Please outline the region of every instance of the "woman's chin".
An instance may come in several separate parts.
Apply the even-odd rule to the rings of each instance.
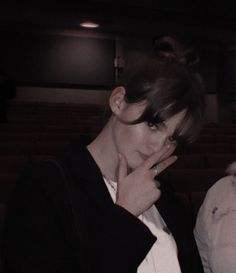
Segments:
[[[130,169],[133,171],[143,164],[144,161],[142,160],[137,160],[135,161],[129,163],[131,164],[128,164]]]

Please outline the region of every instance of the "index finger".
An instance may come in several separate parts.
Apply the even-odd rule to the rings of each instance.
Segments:
[[[140,168],[149,169],[153,167],[153,165],[154,165],[163,160],[165,158],[163,158],[168,152],[170,148],[170,146],[164,146],[161,150],[155,153],[154,153],[141,164]]]
[[[163,171],[168,167],[174,163],[177,159],[177,156],[171,156],[161,162],[157,165],[158,167],[156,175],[160,174]]]

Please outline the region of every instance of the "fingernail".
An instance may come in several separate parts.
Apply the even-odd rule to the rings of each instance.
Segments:
[[[119,160],[121,160],[122,157],[120,153],[118,153]]]

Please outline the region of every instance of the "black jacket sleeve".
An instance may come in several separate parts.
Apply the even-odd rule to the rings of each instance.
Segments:
[[[157,207],[162,216],[167,224],[173,235],[177,244],[178,250],[178,256],[181,268],[182,273],[204,273],[200,257],[193,234],[192,214],[189,202],[185,203],[174,191],[172,186],[166,181],[162,184],[162,195],[160,199],[157,203]]]
[[[137,272],[137,268],[149,250],[156,239],[144,224],[124,209],[114,204],[106,209],[101,213],[96,214],[96,210],[83,192],[79,197],[80,211],[74,211],[80,213],[77,219],[81,234],[78,235],[78,231],[65,188],[63,178],[57,168],[51,164],[42,163],[27,169],[20,177],[15,190],[6,220],[3,243],[2,256],[4,273],[71,273],[133,273]]]
[[[68,244],[61,216],[61,212],[59,212],[54,203],[40,182],[42,175],[39,171],[46,171],[42,168],[33,168],[21,175],[18,182],[10,204],[8,213],[6,219],[3,241],[2,257],[3,265],[3,271],[7,273],[9,272],[16,273],[40,273],[65,272],[79,272],[74,270],[76,267],[74,263],[75,261],[72,249]],[[57,173],[51,170],[50,175],[59,180]],[[49,176],[49,170],[46,172],[45,179]],[[59,189],[54,188],[56,194]]]

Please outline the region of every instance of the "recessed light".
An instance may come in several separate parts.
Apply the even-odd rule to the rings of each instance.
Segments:
[[[83,21],[85,22],[81,22],[80,25],[81,26],[85,28],[98,28],[99,26],[99,24],[91,21]]]

